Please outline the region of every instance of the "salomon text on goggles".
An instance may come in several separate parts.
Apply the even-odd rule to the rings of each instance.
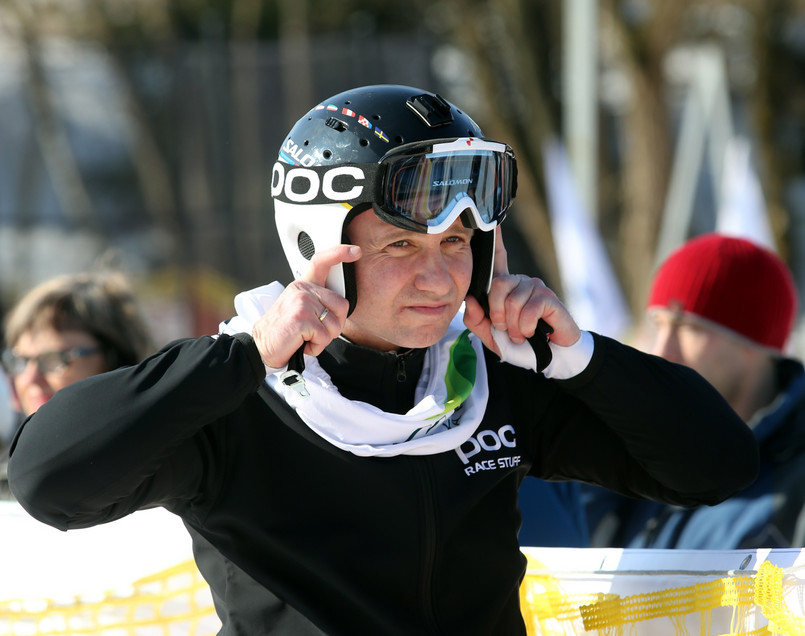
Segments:
[[[516,160],[510,147],[501,143],[469,137],[407,144],[391,150],[378,163],[368,164],[345,163],[329,166],[293,166],[281,161],[275,162],[272,173],[271,195],[276,199],[296,204],[342,203],[351,207],[371,203],[380,217],[387,222],[404,229],[435,234],[443,232],[465,211],[470,211],[472,228],[489,231],[502,221],[516,193],[517,181]]]

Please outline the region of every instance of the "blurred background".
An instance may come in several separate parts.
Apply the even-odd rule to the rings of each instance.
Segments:
[[[512,271],[539,275],[560,294],[583,327],[628,339],[642,311],[651,275],[658,261],[685,238],[715,229],[748,236],[773,248],[790,264],[803,297],[805,278],[805,1],[783,0],[0,0],[0,307],[8,307],[31,286],[55,274],[99,267],[118,267],[132,277],[160,344],[174,337],[217,332],[217,323],[233,314],[232,297],[238,291],[290,276],[276,235],[268,193],[270,168],[292,123],[333,93],[364,84],[399,83],[436,91],[471,114],[488,136],[512,145],[520,170],[518,198],[504,227]]]

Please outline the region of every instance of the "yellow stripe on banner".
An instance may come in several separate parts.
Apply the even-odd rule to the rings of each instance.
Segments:
[[[563,580],[558,572],[554,575],[529,555],[529,567],[520,589],[521,605],[529,636],[567,636],[575,634],[597,634],[601,636],[650,635],[661,625],[665,625],[662,633],[708,636],[805,636],[805,617],[792,612],[785,601],[785,594],[790,593],[801,606],[805,593],[805,581],[794,573],[784,585],[784,570],[768,562],[763,562],[756,573],[743,572],[690,585],[625,596],[601,592],[573,593],[566,590],[574,588],[574,575],[569,575]],[[717,608],[727,608],[731,629],[712,631],[713,613]],[[595,578],[594,572],[576,573],[576,579],[581,573],[586,583]]]

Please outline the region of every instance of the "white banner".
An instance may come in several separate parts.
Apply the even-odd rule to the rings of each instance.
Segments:
[[[621,549],[524,548],[530,563],[520,597],[530,634],[544,636],[579,634],[646,636],[710,635],[757,636],[761,634],[805,635],[805,556],[800,549],[750,550],[655,550]]]
[[[724,635],[805,634],[805,554],[800,550],[731,550],[727,551],[542,548],[522,548],[530,563],[521,591],[523,613],[531,636],[562,636],[576,634],[607,636]],[[64,533],[36,521],[13,502],[0,502],[0,635],[72,634],[160,636],[166,634],[213,636],[221,626],[213,610],[209,589],[193,564],[190,538],[179,518],[161,509],[142,511],[106,525]]]

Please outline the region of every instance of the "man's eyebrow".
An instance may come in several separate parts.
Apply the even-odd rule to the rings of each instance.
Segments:
[[[401,240],[408,240],[423,236],[427,236],[427,232],[418,232],[388,224],[390,228],[383,228],[382,233],[378,232],[372,239],[384,242],[393,242]],[[471,235],[476,231],[461,224],[460,224],[447,229],[439,234],[447,236],[462,235]]]
[[[391,226],[392,230],[387,230],[383,232],[378,232],[374,239],[386,242],[389,241],[396,241],[409,238],[413,236],[417,236],[419,233],[404,229]]]

